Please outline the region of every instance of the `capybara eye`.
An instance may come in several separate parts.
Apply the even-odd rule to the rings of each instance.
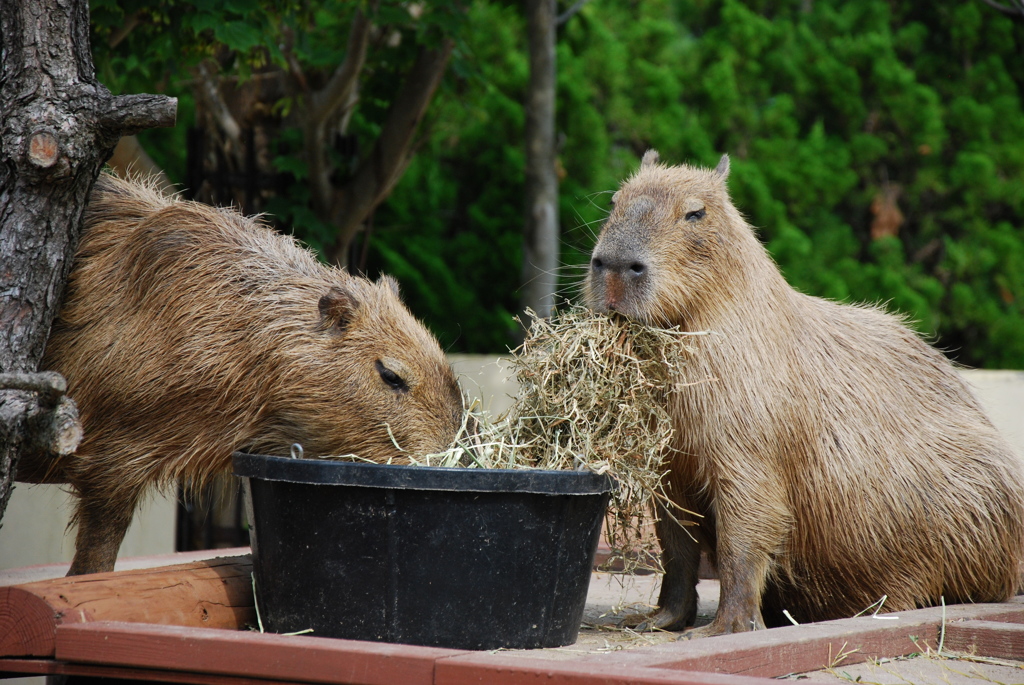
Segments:
[[[376,368],[382,380],[386,383],[393,389],[397,391],[404,392],[408,391],[408,386],[402,378],[392,370],[388,368],[378,359],[376,362]]]
[[[686,213],[685,218],[686,220],[691,222],[699,220],[703,218],[706,213],[704,208],[699,209],[691,211]]]

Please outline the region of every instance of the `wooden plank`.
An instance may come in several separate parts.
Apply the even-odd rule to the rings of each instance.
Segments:
[[[58,626],[55,658],[68,662],[137,668],[317,683],[345,683],[355,685],[429,685],[433,684],[435,661],[467,652],[458,650],[380,643],[199,628],[106,622]]]
[[[137,682],[152,681],[209,685],[268,685],[271,681],[261,679],[243,678],[202,674],[75,664],[58,661],[35,659],[10,659],[2,658],[0,662],[0,679],[44,675],[69,676],[82,676],[90,678],[126,680]],[[285,685],[289,681],[272,681],[279,685]]]
[[[67,624],[114,620],[118,621],[218,628],[240,629],[256,621],[251,584],[251,556],[243,555],[157,568],[115,572],[54,579],[0,588],[0,656],[53,656],[56,626]]]
[[[823,669],[834,665],[858,663],[873,658],[891,658],[921,651],[927,646],[934,650],[938,644],[939,627],[945,619],[947,627],[954,621],[969,619],[1024,622],[1024,603],[1017,598],[1006,603],[966,605],[924,609],[872,617],[854,618],[715,637],[666,643],[648,648],[619,652],[592,658],[593,663],[610,665],[738,674],[771,678]]]
[[[684,672],[645,667],[597,665],[586,659],[562,661],[522,658],[499,654],[478,653],[438,660],[434,685],[526,685],[534,683],[546,685],[770,685],[773,681],[769,679],[701,672]]]
[[[36,675],[45,675],[56,674],[60,663],[46,659],[14,658],[0,658],[0,678],[4,679],[8,678],[29,676]]]
[[[1024,659],[1024,624],[977,620],[967,620],[946,625],[943,649],[949,651],[975,654],[981,656],[1005,659]]]
[[[921,649],[904,628],[878,628],[840,636],[819,637],[811,639],[783,639],[779,636],[760,644],[745,645],[735,636],[728,636],[715,652],[684,658],[676,661],[659,664],[659,668],[708,671],[726,674],[739,674],[771,678],[861,662],[874,658],[891,658],[912,653]],[[933,645],[937,629],[935,624],[914,626],[910,633],[924,633],[920,636]]]

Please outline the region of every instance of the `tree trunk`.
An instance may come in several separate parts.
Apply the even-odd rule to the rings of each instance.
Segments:
[[[44,452],[59,453],[75,449],[66,440],[75,433],[62,429],[56,442],[39,436],[58,423],[66,423],[74,405],[62,400],[64,381],[55,374],[36,374],[52,321],[58,312],[77,239],[85,202],[101,167],[120,138],[154,126],[172,126],[175,120],[176,100],[162,96],[114,96],[95,79],[89,39],[88,0],[4,0],[0,5],[0,264],[0,518],[6,508],[18,455],[43,443]]]
[[[555,163],[556,23],[556,0],[527,0],[526,5],[528,25],[530,74],[526,106],[526,176],[525,180],[526,212],[524,232],[521,302],[521,309],[531,308],[542,317],[549,316],[553,308],[557,289],[559,258],[558,187]]]

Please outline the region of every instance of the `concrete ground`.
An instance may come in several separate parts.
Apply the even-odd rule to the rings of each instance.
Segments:
[[[840,664],[830,669],[787,677],[786,680],[799,680],[805,683],[830,683],[853,682],[869,685],[942,685],[991,683],[1007,685],[1024,683],[1024,662],[977,658],[964,655],[952,655],[946,658],[929,655],[844,666]]]
[[[591,655],[638,649],[678,641],[680,633],[660,632],[639,633],[615,626],[617,619],[625,615],[646,612],[656,604],[660,582],[659,575],[625,576],[619,574],[593,573],[584,614],[584,624],[576,644],[561,648],[538,650],[513,650],[508,653],[531,658],[570,660]],[[841,654],[837,655],[831,668],[783,676],[777,679],[788,681],[796,680],[808,683],[833,683],[852,682],[870,685],[972,685],[979,683],[1002,685],[1016,685],[1024,683],[1024,653],[1019,661],[944,652],[941,657],[922,645],[923,655],[846,665]],[[718,580],[702,580],[698,586],[698,626],[709,623],[717,610],[720,590]],[[783,647],[785,634],[779,633],[779,645]]]
[[[584,655],[606,653],[656,645],[677,640],[679,633],[661,631],[640,633],[617,625],[620,619],[627,616],[647,613],[656,605],[661,576],[653,575],[628,576],[617,574],[594,572],[592,577],[583,618],[583,625],[576,643],[566,647],[536,650],[509,650],[532,658],[569,659]],[[709,623],[717,610],[719,585],[717,580],[702,580],[699,585],[698,625]]]

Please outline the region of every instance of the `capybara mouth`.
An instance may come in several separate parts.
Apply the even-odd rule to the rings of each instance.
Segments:
[[[587,307],[593,311],[598,312],[614,319],[621,319],[633,321],[644,325],[659,328],[670,328],[674,325],[666,314],[653,305],[651,298],[641,293],[612,302],[600,296],[586,298]]]
[[[629,280],[616,273],[603,273],[593,268],[586,285],[585,294],[586,305],[592,310],[611,316],[616,315],[648,325],[655,325],[656,315],[652,310],[647,278]]]

